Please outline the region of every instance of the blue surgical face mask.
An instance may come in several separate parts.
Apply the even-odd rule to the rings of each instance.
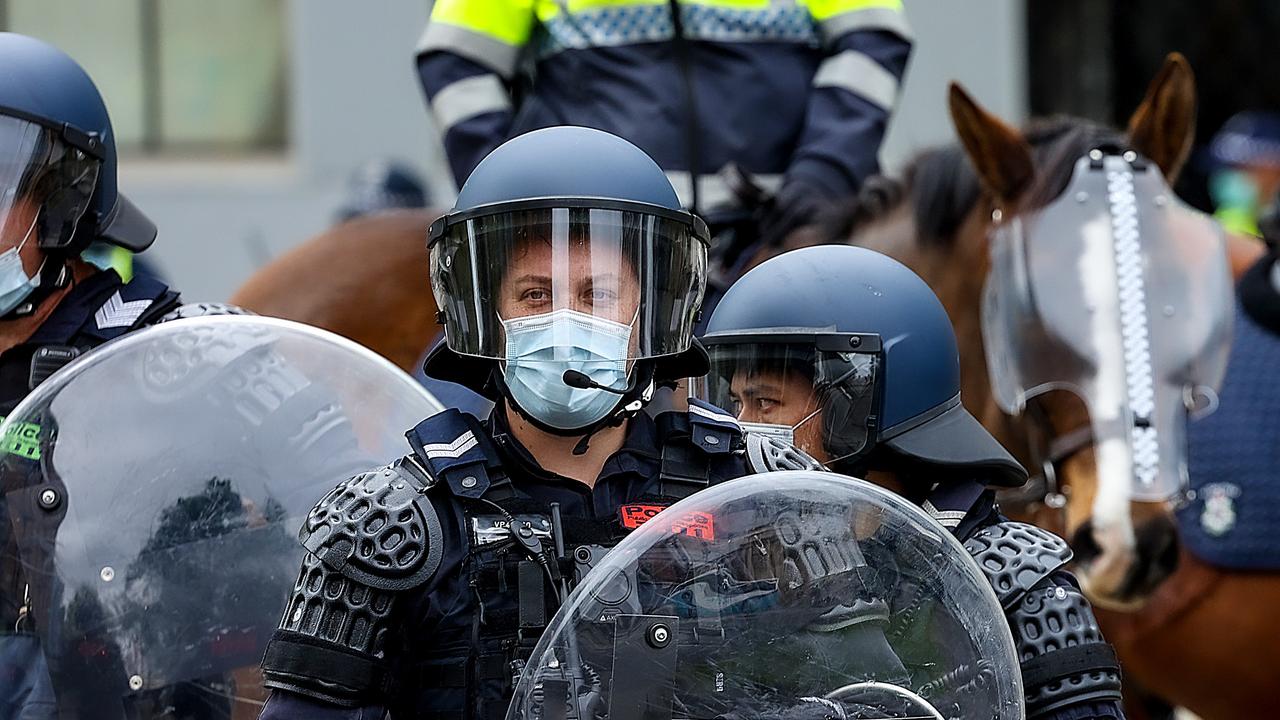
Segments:
[[[597,389],[571,387],[563,381],[566,370],[574,370],[584,374],[600,385],[622,390],[627,386],[627,359],[631,329],[630,325],[610,321],[567,309],[547,313],[502,321],[506,337],[506,356],[504,379],[512,398],[522,410],[546,425],[561,430],[572,430],[585,428],[605,418],[620,402],[620,395]]]
[[[7,315],[20,305],[39,285],[40,272],[39,268],[33,276],[27,276],[20,253],[32,234],[36,222],[34,218],[32,223],[21,242],[15,247],[0,253],[0,316]]]

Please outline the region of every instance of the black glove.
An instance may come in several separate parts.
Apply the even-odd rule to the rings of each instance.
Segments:
[[[792,232],[804,226],[815,223],[821,212],[832,203],[822,191],[807,183],[796,181],[792,181],[785,184],[771,200],[760,222],[760,233],[765,242],[773,246],[781,246]]]

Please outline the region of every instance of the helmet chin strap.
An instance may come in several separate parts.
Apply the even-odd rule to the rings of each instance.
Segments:
[[[32,316],[46,299],[72,282],[73,274],[68,259],[59,257],[55,254],[47,252],[46,256],[38,273],[41,279],[40,283],[32,291],[16,308],[0,318],[0,322]]]

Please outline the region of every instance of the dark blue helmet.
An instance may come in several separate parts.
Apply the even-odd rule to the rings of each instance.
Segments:
[[[706,372],[706,356],[692,335],[705,287],[708,234],[704,222],[682,209],[667,176],[649,156],[626,140],[602,131],[579,127],[551,127],[510,139],[480,162],[461,189],[454,209],[432,225],[429,241],[433,291],[445,325],[447,345],[429,356],[424,371],[433,378],[462,383],[494,397],[501,391],[542,428],[572,435],[584,430],[583,419],[607,412],[602,422],[617,420],[616,412],[635,412],[651,397],[655,385]],[[615,390],[616,403],[590,402],[586,376]],[[574,371],[576,395],[557,379],[560,366]],[[523,374],[512,389],[512,367]]]
[[[41,244],[44,248],[78,252],[97,238],[136,252],[148,248],[157,233],[153,223],[117,191],[117,163],[115,141],[106,107],[93,81],[71,57],[47,43],[18,34],[0,32],[0,130],[0,152],[18,165],[11,186],[0,189],[14,196],[30,195],[40,207]]]
[[[733,409],[748,426],[764,431],[783,426],[800,440],[800,426],[820,422],[821,454],[838,467],[859,467],[864,458],[898,455],[941,468],[985,469],[996,484],[1019,485],[1027,478],[1024,470],[960,404],[960,368],[955,335],[947,313],[931,289],[906,266],[878,252],[850,246],[827,245],[788,252],[759,265],[733,284],[715,309],[702,340],[711,356],[711,373],[697,385],[705,400]],[[893,452],[872,454],[881,445]]]
[[[362,166],[352,176],[348,184],[348,199],[339,213],[339,221],[346,221],[370,214],[389,210],[423,208],[428,202],[425,188],[422,181],[411,168],[391,160],[379,159]]]

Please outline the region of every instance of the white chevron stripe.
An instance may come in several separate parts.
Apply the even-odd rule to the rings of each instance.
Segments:
[[[477,440],[469,430],[451,443],[424,445],[422,449],[427,458],[457,458],[477,445]]]
[[[129,327],[135,323],[154,301],[150,299],[146,299],[124,302],[118,290],[97,311],[94,317],[98,329],[105,329],[119,327]]]

